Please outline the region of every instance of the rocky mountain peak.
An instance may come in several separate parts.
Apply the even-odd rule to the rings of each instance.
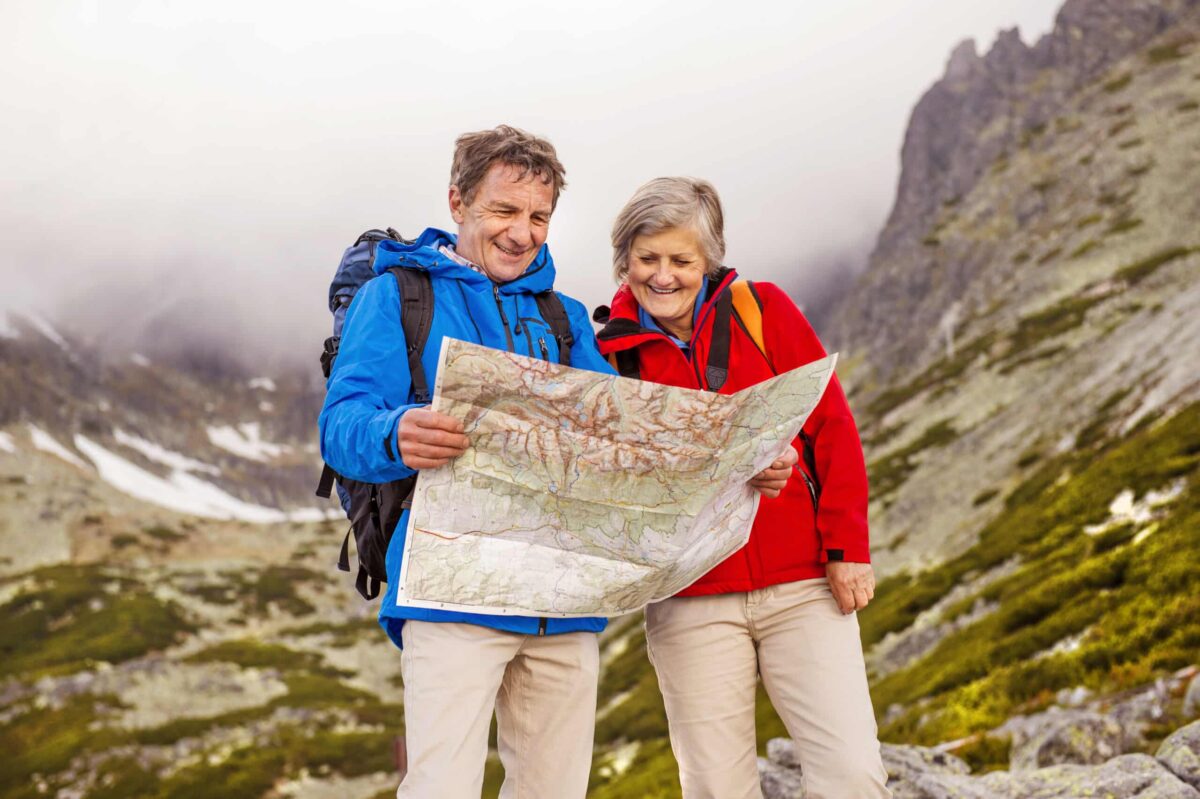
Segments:
[[[1001,32],[985,54],[979,55],[974,40],[962,41],[950,54],[944,76],[925,93],[914,107],[901,150],[901,174],[892,211],[869,259],[868,270],[835,311],[830,340],[839,347],[863,352],[873,372],[885,378],[897,364],[933,355],[927,346],[945,309],[963,297],[968,280],[931,292],[929,272],[933,230],[951,208],[1008,158],[1054,124],[1082,90],[1104,80],[1118,63],[1162,38],[1194,36],[1200,0],[1068,0],[1057,17],[1054,29],[1030,47],[1015,28]]]

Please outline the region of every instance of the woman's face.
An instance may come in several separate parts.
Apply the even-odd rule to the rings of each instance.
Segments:
[[[693,228],[670,228],[655,234],[639,235],[634,239],[630,248],[627,282],[638,304],[670,333],[685,341],[691,338],[694,304],[705,279],[707,267],[698,233]]]

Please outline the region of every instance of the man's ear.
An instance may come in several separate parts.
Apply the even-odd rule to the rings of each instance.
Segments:
[[[461,193],[456,185],[451,185],[449,189],[449,205],[452,217],[456,224],[462,224],[465,220],[465,210],[466,206]]]

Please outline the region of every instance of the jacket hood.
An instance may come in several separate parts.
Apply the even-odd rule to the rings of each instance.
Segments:
[[[596,337],[602,342],[610,342],[615,339],[629,337],[628,341],[623,341],[616,349],[623,349],[627,346],[635,346],[643,341],[645,336],[661,336],[661,332],[648,329],[641,326],[638,315],[639,306],[628,284],[623,282],[612,299],[611,308],[600,306],[593,315],[593,320],[604,325]],[[714,305],[721,292],[737,279],[737,272],[729,267],[722,266],[707,279],[706,301],[700,312],[699,318],[702,322],[709,310],[708,306]],[[613,348],[605,347],[607,351]]]
[[[454,246],[458,240],[456,235],[434,228],[426,228],[412,244],[388,240],[382,241],[377,246],[373,270],[378,275],[395,266],[424,269],[430,272],[431,276],[462,281],[471,284],[484,284],[493,282],[488,276],[457,263],[439,251],[442,246]],[[508,294],[527,293],[535,294],[551,289],[555,279],[555,266],[547,245],[543,244],[532,262],[521,275],[511,281],[496,283],[501,292]]]

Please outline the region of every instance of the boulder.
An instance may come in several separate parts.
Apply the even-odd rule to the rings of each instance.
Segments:
[[[977,785],[988,792],[983,795],[997,799],[1080,799],[1098,797],[1109,799],[1200,799],[1200,792],[1180,780],[1152,757],[1142,754],[1121,755],[1098,766],[1073,765],[1059,765],[1026,772],[995,772],[976,779]]]
[[[774,763],[794,770],[798,772],[802,770],[800,760],[794,742],[789,738],[777,738],[767,741],[767,759]]]
[[[1200,720],[1177,730],[1165,739],[1156,753],[1157,760],[1166,768],[1183,781],[1200,790]]]
[[[1094,712],[1053,709],[1045,713],[1025,718],[1011,726],[1013,745],[1010,766],[1013,771],[1026,771],[1059,764],[1073,764],[1092,765],[1102,763],[1124,751],[1125,736],[1121,725],[1111,718]]]
[[[800,771],[780,765],[767,758],[758,758],[758,770],[762,792],[764,799],[804,799],[805,793],[802,777]]]
[[[1191,680],[1185,692],[1183,703],[1183,714],[1188,718],[1200,716],[1200,674],[1196,674]]]
[[[970,768],[965,761],[953,755],[933,748],[907,745],[889,744],[881,744],[881,754],[884,765],[889,777],[889,785],[892,781],[911,780],[917,775],[936,774],[965,775],[970,773]]]

